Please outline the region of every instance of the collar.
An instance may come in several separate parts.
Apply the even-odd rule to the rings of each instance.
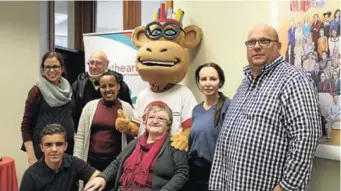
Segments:
[[[113,102],[107,102],[103,100],[105,99],[101,98],[100,100],[100,104],[101,102],[104,106],[109,107],[111,107],[119,103],[119,101],[117,97]]]
[[[280,56],[273,61],[269,63],[267,63],[262,66],[261,75],[265,73],[267,73],[277,67],[280,63],[284,62],[284,60],[282,56]],[[251,82],[253,78],[252,71],[251,67],[248,65],[243,68],[244,75],[245,75]]]
[[[71,164],[71,156],[69,156],[66,154],[64,154],[63,159],[62,165],[61,166],[59,170],[57,171],[59,172],[66,168],[69,168]],[[55,171],[49,168],[45,162],[45,156],[44,156],[38,161],[38,165],[41,169],[42,168],[43,171],[47,173],[50,171],[54,171],[55,173]]]

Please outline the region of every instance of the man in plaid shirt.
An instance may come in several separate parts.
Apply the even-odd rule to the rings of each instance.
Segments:
[[[280,54],[281,43],[279,42],[278,35],[275,29],[267,25],[257,25],[252,28],[245,44],[247,48],[247,57],[250,65],[244,68],[245,76],[234,97],[228,110],[218,139],[210,175],[209,190],[218,191],[270,191],[293,190],[307,190],[311,174],[314,155],[321,136],[321,124],[317,98],[314,85],[307,75],[299,69],[285,62]]]

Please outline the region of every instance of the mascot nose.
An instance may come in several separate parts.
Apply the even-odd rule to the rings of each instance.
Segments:
[[[159,49],[159,51],[160,53],[165,52],[169,51],[168,50],[167,48],[163,48]],[[151,52],[152,52],[154,51],[150,48],[146,48],[146,51]]]

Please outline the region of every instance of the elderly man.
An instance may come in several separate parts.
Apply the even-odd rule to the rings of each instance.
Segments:
[[[209,190],[222,191],[250,190],[255,191],[307,190],[312,168],[315,151],[321,136],[321,124],[317,98],[312,80],[299,69],[285,62],[280,54],[281,44],[275,29],[267,25],[254,25],[249,33],[248,40],[245,42],[249,64],[244,70],[245,76],[234,97],[228,110],[218,139],[210,175]]]
[[[79,74],[77,80],[73,83],[72,87],[75,98],[75,108],[73,117],[75,125],[76,131],[78,126],[80,116],[83,108],[88,102],[92,100],[101,98],[99,87],[97,80],[102,73],[108,71],[108,67],[109,61],[108,61],[106,53],[102,51],[95,51],[90,57],[88,63],[89,71]],[[132,106],[132,102],[129,91],[129,87],[127,85],[123,80],[123,76],[116,72],[112,71],[110,72],[116,73],[119,78],[120,88],[118,98],[131,104]]]

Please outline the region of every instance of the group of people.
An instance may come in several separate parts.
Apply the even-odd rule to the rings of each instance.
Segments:
[[[314,82],[301,70],[285,62],[280,53],[281,44],[276,30],[267,25],[256,25],[251,30],[245,43],[249,64],[244,70],[245,76],[233,99],[229,99],[219,90],[225,83],[224,71],[219,65],[211,62],[199,66],[195,72],[195,83],[206,98],[193,109],[187,150],[180,150],[173,147],[170,129],[175,115],[169,107],[161,102],[151,104],[145,112],[142,123],[145,127],[143,134],[135,138],[133,133],[121,132],[117,127],[116,118],[126,118],[130,120],[135,116],[129,94],[129,89],[119,73],[108,70],[108,61],[104,52],[96,52],[88,59],[89,72],[83,73],[72,86],[62,75],[65,69],[62,58],[57,52],[49,52],[42,59],[41,72],[36,85],[30,90],[26,103],[24,117],[22,124],[23,145],[22,149],[26,150],[30,166],[24,174],[20,187],[21,191],[54,190],[75,190],[79,188],[87,191],[100,190],[136,191],[205,190],[223,191],[228,190],[308,190],[314,155],[316,148],[321,136],[321,122]]]
[[[292,20],[291,25],[288,30],[288,47],[286,53],[286,61],[291,64],[303,69],[302,70],[309,73],[315,82],[319,92],[323,93],[327,93],[340,95],[340,66],[341,62],[340,53],[340,9],[336,9],[333,13],[330,11],[324,13],[322,18],[318,13],[313,15],[313,21],[310,23],[308,14],[304,19],[303,24],[299,21]]]

